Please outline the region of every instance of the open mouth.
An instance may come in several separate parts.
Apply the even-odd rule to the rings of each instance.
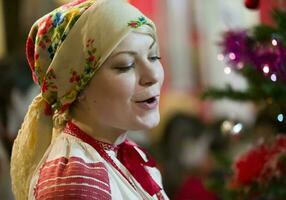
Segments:
[[[152,97],[150,98],[142,101],[138,101],[135,103],[146,103],[150,104],[155,102],[156,101],[156,97]]]
[[[158,104],[158,100],[157,96],[153,96],[155,97],[152,97],[142,101],[136,101],[136,104],[142,108],[144,109],[151,110],[157,108]]]

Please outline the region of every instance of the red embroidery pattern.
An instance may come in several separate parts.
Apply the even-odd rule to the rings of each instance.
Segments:
[[[123,172],[114,162],[110,156],[104,150],[115,150],[120,158],[119,159],[122,163],[127,168],[137,181],[140,180],[139,184],[152,196],[155,194],[159,200],[165,200],[161,192],[162,189],[160,187],[152,178],[148,172],[143,169],[145,168],[139,168],[142,166],[141,162],[143,159],[137,152],[134,156],[134,150],[136,151],[134,147],[136,144],[131,141],[127,140],[119,145],[115,146],[95,139],[90,136],[77,127],[76,125],[69,121],[64,131],[66,133],[74,136],[89,144],[95,148],[100,155],[116,169],[120,172],[122,176],[126,179],[135,190],[137,190],[134,184],[130,180]],[[152,159],[149,158],[148,162],[143,161],[145,166],[149,166],[154,167],[155,163]],[[136,172],[136,177],[131,172]],[[125,162],[127,158],[130,161]],[[140,157],[140,159],[137,158]]]
[[[66,157],[62,157],[55,160],[50,161],[45,163],[40,170],[39,178],[38,182],[35,187],[35,196],[36,200],[56,199],[58,200],[77,199],[81,200],[94,199],[111,200],[111,193],[108,174],[106,168],[102,162],[94,163],[86,163],[83,159],[76,157],[64,158]]]

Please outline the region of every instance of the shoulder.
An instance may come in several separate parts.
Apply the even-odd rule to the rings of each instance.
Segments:
[[[76,142],[71,142],[72,138],[64,138],[65,141],[61,141],[63,138],[59,138],[59,141],[56,140],[45,160],[40,167],[37,175],[38,179],[33,189],[33,194],[35,199],[104,199],[111,199],[111,194],[108,171],[103,161],[95,157],[88,156],[90,153],[84,144]]]
[[[106,168],[102,162],[90,163],[85,162],[82,158],[76,157],[61,157],[54,160],[49,161],[44,163],[39,172],[39,176],[38,181],[34,189],[34,195],[36,199],[42,199],[44,198],[53,199],[111,199],[111,193],[110,189],[108,173]]]

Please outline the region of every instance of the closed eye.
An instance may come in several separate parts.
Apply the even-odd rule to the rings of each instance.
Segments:
[[[161,57],[156,55],[157,56],[151,56],[147,58],[152,62],[154,62],[161,59]]]
[[[135,67],[135,63],[131,63],[133,64],[126,66],[121,66],[115,67],[113,68],[119,72],[119,73],[123,73],[128,71]]]

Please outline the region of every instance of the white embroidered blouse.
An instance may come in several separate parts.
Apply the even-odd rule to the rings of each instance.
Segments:
[[[163,189],[159,170],[155,167],[149,167],[145,166],[146,171],[150,174],[153,180],[160,186],[161,190],[152,196],[147,192],[121,162],[117,159],[116,150],[105,143],[102,143],[96,140],[114,163],[113,165],[107,160],[90,144],[84,141],[76,135],[70,134],[65,131],[60,134],[50,146],[39,164],[31,180],[29,192],[29,200],[35,200],[56,199],[67,200],[78,199],[85,200],[90,199],[111,200],[137,200],[141,199],[160,200],[169,200]],[[147,159],[145,153],[138,148],[136,149],[143,159]],[[119,137],[115,144],[122,142],[126,137]]]

